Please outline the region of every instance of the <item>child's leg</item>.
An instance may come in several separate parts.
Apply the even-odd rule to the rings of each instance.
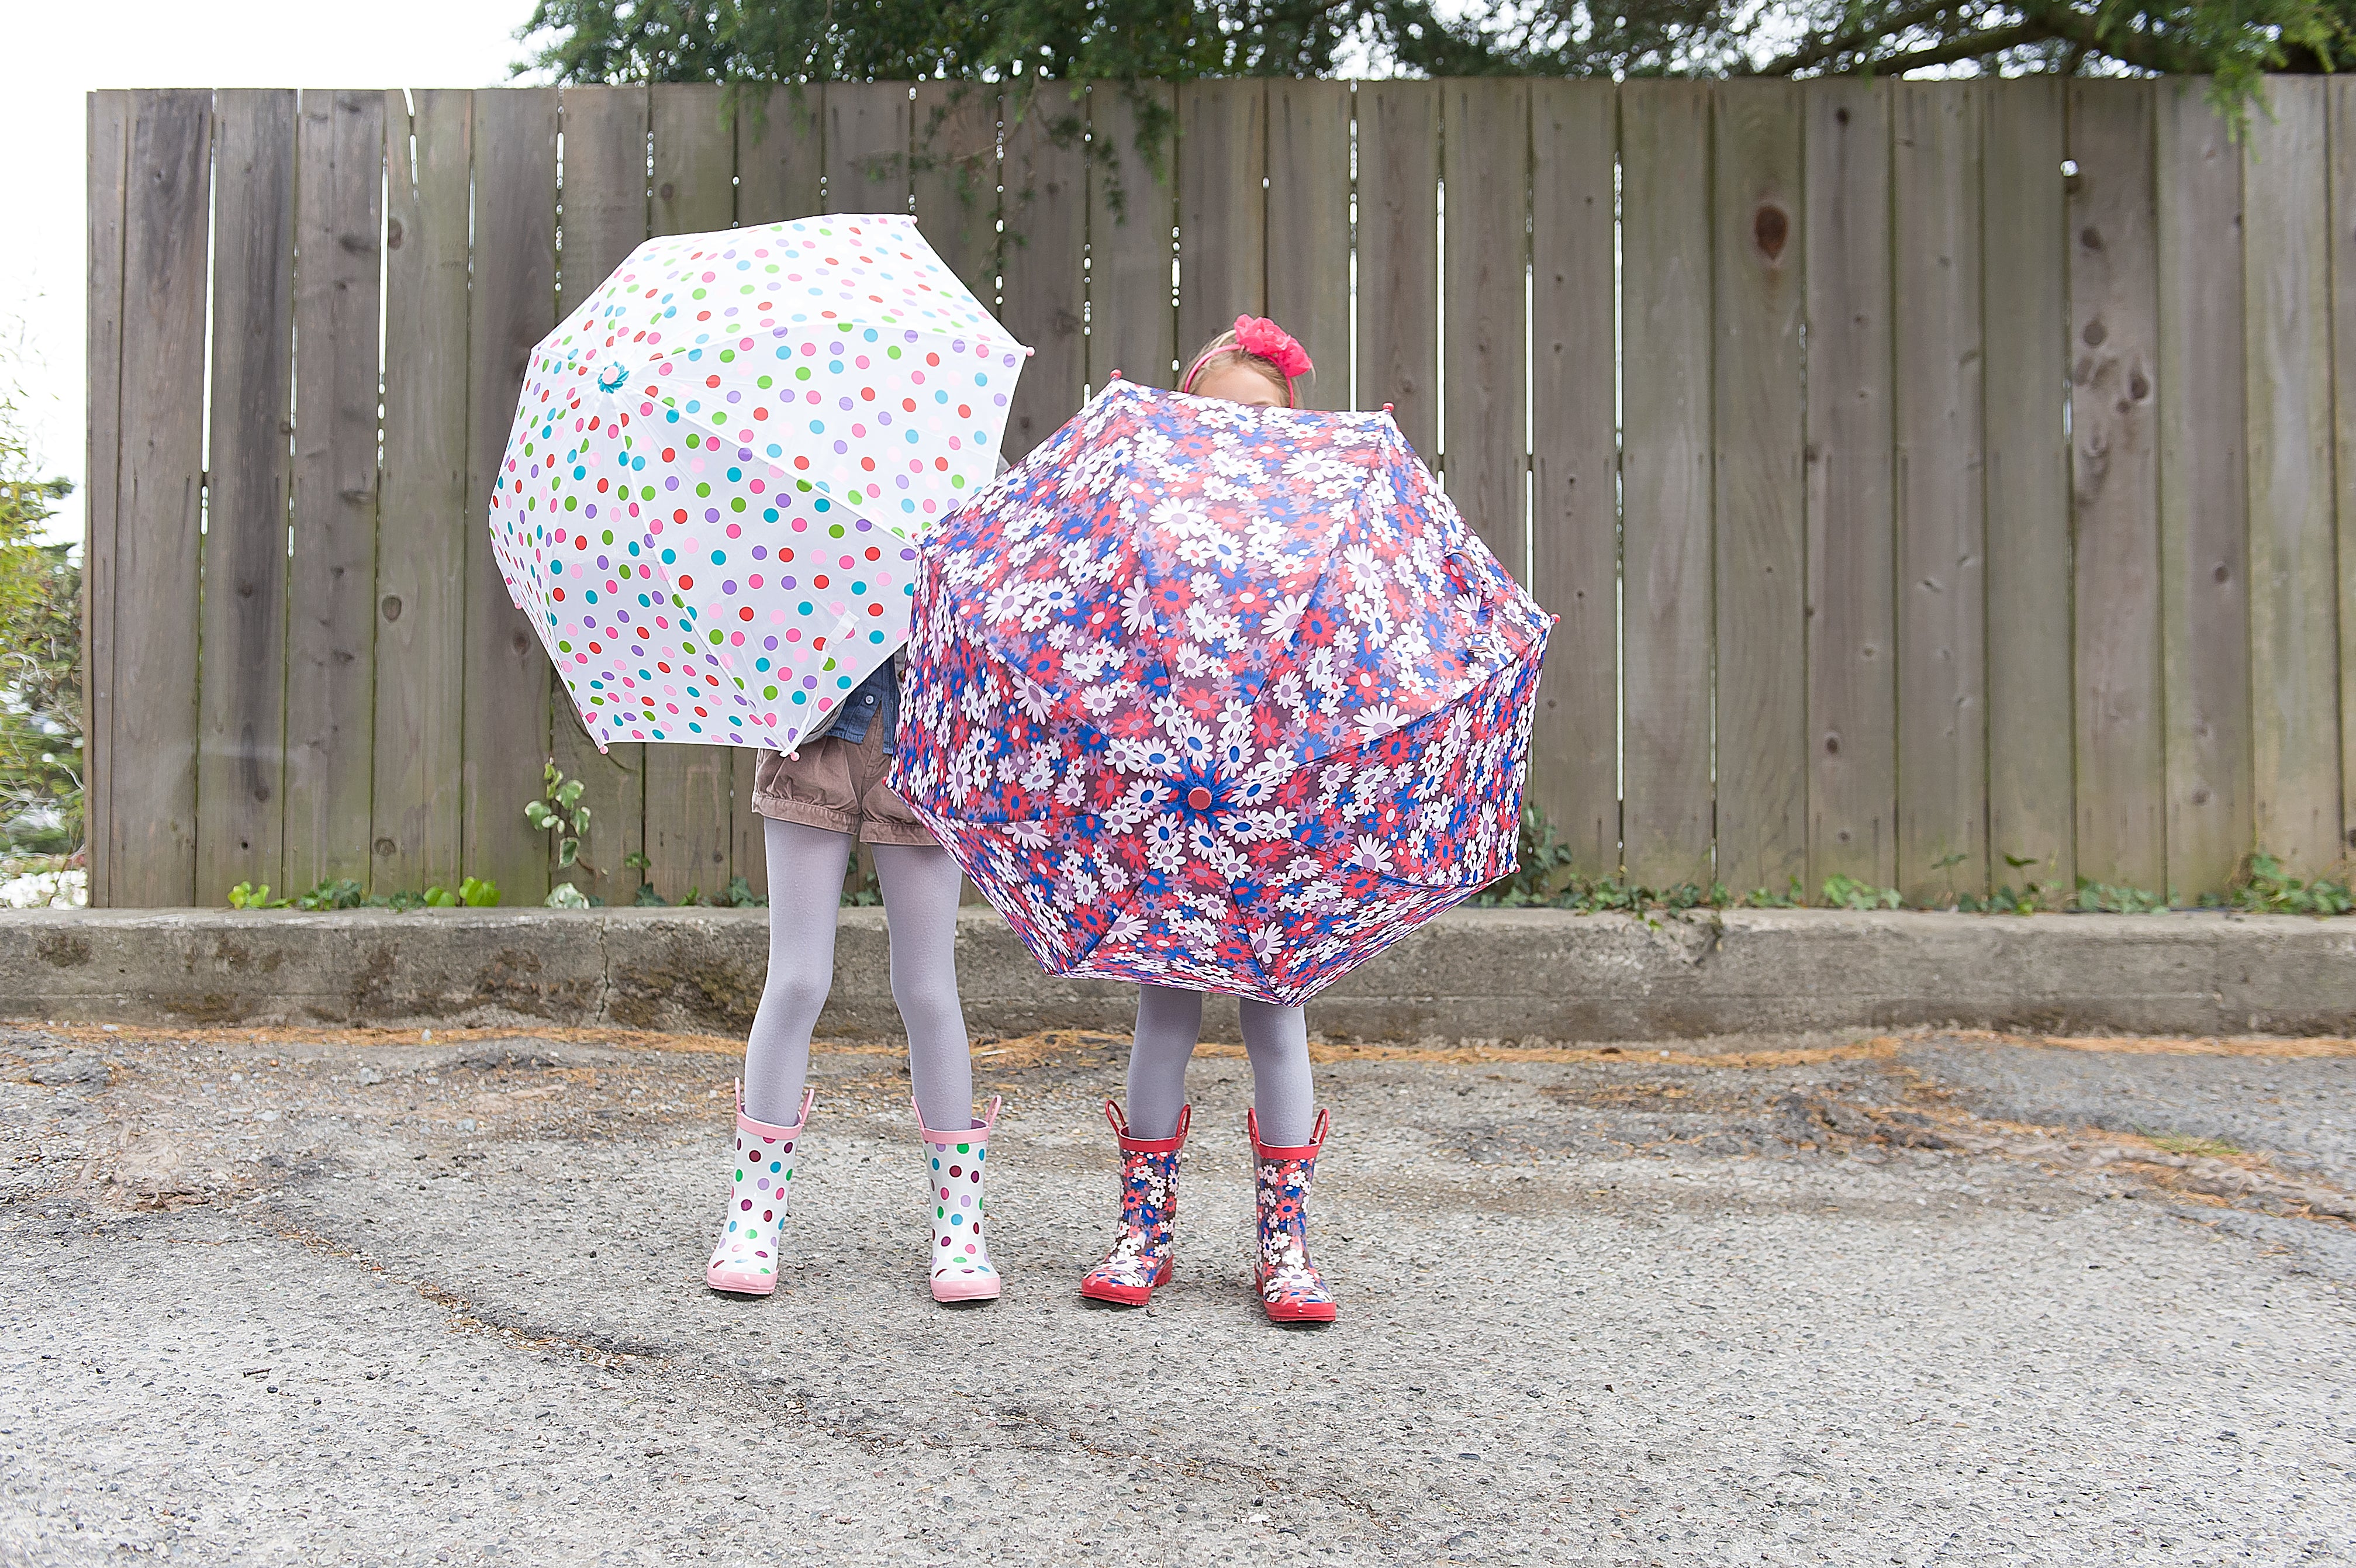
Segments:
[[[974,1125],[969,1047],[957,984],[954,945],[963,873],[943,848],[872,844],[888,922],[892,989],[907,1033],[913,1091],[925,1126],[939,1131],[960,1130]]]
[[[770,897],[768,968],[763,993],[748,1036],[744,1077],[744,1111],[756,1120],[782,1125],[796,1122],[807,1070],[811,1033],[830,991],[837,921],[851,840],[848,834],[773,819],[764,821]]]
[[[1128,1076],[1126,1114],[1130,1135],[1139,1140],[1158,1141],[1174,1137],[1185,1099],[1183,1075],[1199,1038],[1203,993],[1186,989],[1141,984]]]
[[[1245,999],[1239,1003],[1244,1042],[1253,1072],[1255,1111],[1264,1141],[1277,1146],[1305,1144],[1312,1137],[1316,1106],[1312,1068],[1306,1044],[1305,1009],[1299,1006],[1282,1006]]]

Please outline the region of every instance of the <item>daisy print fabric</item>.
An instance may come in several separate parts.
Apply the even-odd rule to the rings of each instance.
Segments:
[[[1536,681],[1550,621],[1466,526],[1387,415],[1255,408],[1118,382],[926,542],[916,597],[894,785],[1050,972],[1189,986],[1298,1004],[1417,925],[1512,870]]]
[[[723,742],[788,749],[905,641],[921,537],[991,478],[1017,377],[1026,354],[940,261],[906,216],[834,216],[648,241],[537,349],[530,362],[488,516],[497,560],[514,602],[530,617],[595,741]]]

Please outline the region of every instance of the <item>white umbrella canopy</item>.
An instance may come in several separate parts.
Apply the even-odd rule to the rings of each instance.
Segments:
[[[991,478],[1015,381],[1029,350],[1012,338],[926,244],[909,217],[841,214],[647,242],[533,351],[489,513],[495,553],[512,599],[530,618],[594,741],[719,742],[789,749],[906,639],[920,538]]]

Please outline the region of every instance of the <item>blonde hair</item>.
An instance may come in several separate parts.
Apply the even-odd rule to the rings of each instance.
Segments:
[[[1298,406],[1292,383],[1271,360],[1239,347],[1237,330],[1229,328],[1205,343],[1189,362],[1176,390],[1189,393],[1205,374],[1232,366],[1241,366],[1261,374],[1284,393],[1287,407]]]

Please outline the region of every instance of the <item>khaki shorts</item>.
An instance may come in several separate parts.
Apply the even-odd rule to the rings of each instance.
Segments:
[[[855,744],[830,735],[801,745],[798,757],[766,750],[757,764],[752,809],[767,818],[851,834],[864,843],[931,847],[938,843],[886,783],[893,754],[884,725],[871,721],[865,739]]]

